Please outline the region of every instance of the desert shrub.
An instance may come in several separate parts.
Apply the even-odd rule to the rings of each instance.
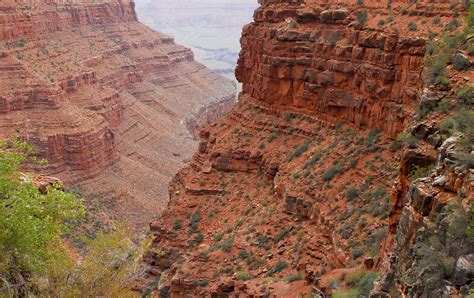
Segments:
[[[390,23],[394,21],[394,16],[392,13],[387,16],[387,21],[385,22]]]
[[[467,84],[463,86],[456,91],[456,96],[462,104],[474,104],[474,84]]]
[[[304,142],[302,146],[297,148],[294,152],[287,157],[287,161],[291,161],[292,160],[296,157],[300,157],[304,152],[306,152],[311,142],[308,140]]]
[[[291,231],[291,227],[286,227],[276,235],[274,241],[275,243],[279,243],[281,241],[289,235]]]
[[[369,132],[366,142],[367,147],[370,148],[376,143],[377,143],[381,130],[380,128],[373,128],[375,129],[371,129]]]
[[[234,238],[229,238],[225,240],[222,244],[222,250],[226,252],[230,252],[234,242]]]
[[[378,21],[378,25],[381,26],[385,25],[385,20],[381,19]]]
[[[250,257],[250,253],[246,252],[248,251],[240,250],[239,253],[239,258],[243,260],[244,260]]]
[[[418,145],[418,141],[410,132],[406,131],[404,132],[403,132],[398,135],[396,140],[407,146],[411,147],[415,147]]]
[[[275,265],[268,270],[266,274],[269,277],[271,277],[276,274],[282,271],[288,267],[288,264],[284,261],[278,261]]]
[[[242,271],[240,271],[236,273],[236,279],[242,281],[247,281],[253,279],[253,276],[252,276],[246,272]]]
[[[380,245],[382,241],[385,237],[387,233],[387,228],[388,227],[384,226],[372,232],[372,233],[367,239],[365,243],[366,246],[372,256],[375,256],[378,252]]]
[[[302,168],[306,169],[311,168],[313,166],[321,159],[322,155],[320,152],[318,152],[314,154],[313,155],[309,161],[305,163],[304,167]]]
[[[173,228],[174,230],[178,230],[182,228],[183,224],[182,226],[182,221],[178,219],[173,223]]]
[[[201,219],[200,210],[200,208],[197,208],[196,212],[192,215],[188,226],[189,226],[190,233],[191,232],[196,232],[198,228],[198,225]]]
[[[340,166],[335,166],[333,167],[328,169],[323,173],[322,178],[325,181],[331,181],[335,176],[343,171],[343,168]]]
[[[463,55],[459,54],[455,54],[452,59],[452,61],[453,65],[456,70],[461,71],[468,70],[470,67],[470,62],[468,58]]]
[[[352,249],[352,256],[354,259],[358,259],[360,257],[364,255],[363,249],[359,247],[356,247]]]
[[[270,134],[267,140],[268,143],[272,143],[279,135],[280,134],[276,132],[272,132],[274,133]]]
[[[296,275],[291,275],[286,277],[285,280],[286,281],[290,283],[294,281],[304,280],[302,279],[304,278],[302,274],[294,274]]]
[[[450,83],[446,76],[447,58],[445,54],[441,53],[436,55],[432,56],[427,59],[427,66],[425,71],[429,84],[438,84],[445,87]]]
[[[417,166],[412,170],[408,176],[408,180],[411,182],[415,181],[417,179],[422,178],[428,176],[429,172],[434,169],[434,165],[429,165],[431,166],[423,167]]]
[[[347,199],[347,200],[351,201],[358,197],[359,194],[356,188],[352,187],[347,190],[346,189],[345,196]]]
[[[417,31],[418,29],[416,23],[412,22],[411,21],[408,25],[408,29],[411,31]]]
[[[356,16],[358,21],[361,25],[364,25],[366,23],[368,16],[368,12],[365,10],[358,12]]]
[[[204,287],[208,286],[209,282],[208,279],[202,279],[200,280],[195,280],[193,283],[198,286],[200,287]]]

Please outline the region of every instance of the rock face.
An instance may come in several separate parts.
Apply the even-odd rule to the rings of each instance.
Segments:
[[[367,1],[261,0],[252,23],[243,29],[242,48],[236,74],[243,85],[239,103],[229,114],[201,131],[201,143],[189,166],[181,170],[170,184],[170,202],[163,216],[151,223],[152,248],[144,259],[147,270],[138,287],[165,297],[227,297],[231,296],[272,297],[327,296],[336,289],[348,296],[370,296],[368,287],[355,285],[355,280],[375,279],[376,270],[380,275],[374,295],[388,296],[392,293],[414,294],[409,297],[440,297],[449,291],[428,284],[433,280],[450,283],[449,279],[432,279],[432,274],[411,288],[420,267],[411,247],[439,234],[443,245],[451,237],[453,216],[462,216],[462,225],[466,224],[469,213],[466,208],[472,201],[472,171],[465,167],[452,168],[457,156],[455,143],[448,139],[444,145],[436,123],[419,123],[412,129],[407,125],[414,120],[414,109],[424,91],[422,71],[425,63],[425,39],[430,29],[426,26],[413,33],[406,25],[422,16],[428,18],[440,17],[449,22],[458,8],[449,10],[449,4],[444,1],[438,3],[418,2],[406,12],[401,12],[405,1]],[[447,255],[446,270],[427,266],[429,272],[456,275],[449,293],[460,293],[469,278],[471,246],[461,235],[448,245],[448,253],[433,254],[438,261]],[[406,129],[424,145],[404,146],[394,140],[393,136]],[[448,205],[462,186],[467,198],[460,204]],[[394,13],[398,14],[389,26],[377,25]],[[416,181],[413,177],[421,168],[430,174]],[[434,222],[441,212],[447,220]],[[427,170],[437,162],[436,174]]]
[[[17,132],[35,147],[40,158],[46,158],[49,164],[40,171],[59,177],[66,185],[79,184],[87,191],[97,192],[118,202],[117,214],[143,227],[167,203],[166,186],[169,180],[196,148],[197,144],[185,124],[193,121],[203,126],[231,107],[234,101],[235,89],[233,83],[216,75],[194,60],[190,50],[174,43],[171,37],[155,32],[138,22],[133,2],[125,0],[89,1],[35,1],[32,5],[7,0],[0,3],[0,135],[5,137]],[[194,118],[207,109],[212,112],[203,120]]]
[[[238,62],[237,77],[244,85],[244,93],[268,106],[307,113],[330,120],[351,122],[358,126],[381,127],[390,135],[394,135],[402,130],[407,121],[412,104],[416,100],[421,83],[421,71],[424,65],[425,43],[421,38],[410,38],[398,33],[360,27],[355,25],[357,11],[344,9],[324,9],[315,4],[306,6],[304,1],[292,1],[285,4],[281,1],[262,1],[262,5],[255,13],[255,22],[245,27],[242,38],[243,49]]]

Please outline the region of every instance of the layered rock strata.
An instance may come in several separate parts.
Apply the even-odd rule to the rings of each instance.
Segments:
[[[189,166],[180,171],[170,184],[170,202],[164,215],[151,223],[152,248],[144,257],[147,270],[140,288],[164,297],[200,296],[223,297],[233,296],[292,297],[307,295],[323,296],[357,284],[352,280],[379,277],[373,295],[442,293],[431,288],[424,292],[409,286],[409,281],[398,283],[402,276],[398,272],[410,267],[413,254],[407,248],[416,241],[421,223],[444,207],[445,188],[450,199],[462,187],[466,190],[463,213],[472,200],[472,178],[466,168],[452,172],[443,157],[439,158],[436,176],[412,182],[415,171],[427,168],[436,161],[436,150],[442,143],[438,128],[426,124],[409,129],[415,118],[415,109],[423,92],[426,43],[429,30],[442,31],[442,27],[421,26],[411,31],[406,25],[422,16],[432,22],[436,17],[447,23],[464,10],[461,4],[397,1],[341,1],[333,2],[309,0],[261,0],[252,23],[244,27],[241,52],[236,74],[243,85],[239,105],[229,114],[201,132],[202,141]],[[472,258],[464,243],[461,250],[454,255],[458,280],[450,293],[454,295],[466,290],[463,286],[469,282],[469,262]],[[393,140],[403,129],[428,144],[402,154],[404,146]],[[392,253],[398,251],[406,261],[397,263],[401,267],[391,267]],[[431,184],[441,182],[444,189],[433,190]],[[442,156],[452,154],[450,145],[446,149]]]
[[[234,85],[195,62],[191,51],[174,43],[171,37],[155,32],[138,22],[133,2],[122,0],[96,1],[43,1],[30,2],[2,1],[0,8],[0,130],[2,138],[17,132],[34,146],[39,157],[48,159],[48,165],[40,171],[59,177],[68,185],[81,185],[85,192],[93,191],[117,202],[118,210],[110,211],[143,227],[167,203],[166,186],[169,180],[190,156],[197,144],[185,125],[207,109],[213,112],[212,105],[226,106],[215,111],[222,114],[234,102]],[[199,125],[207,124],[207,120],[196,120]],[[214,120],[218,115],[214,114],[207,119]]]

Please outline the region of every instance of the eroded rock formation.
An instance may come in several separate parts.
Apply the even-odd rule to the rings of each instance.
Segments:
[[[231,107],[236,87],[231,82],[218,76],[194,61],[192,51],[174,43],[171,37],[155,32],[138,22],[133,1],[123,0],[91,1],[7,1],[0,2],[0,133],[3,138],[17,132],[35,147],[38,157],[48,159],[48,166],[39,170],[59,177],[68,185],[80,185],[87,191],[93,191],[117,202],[118,209],[110,212],[143,227],[167,202],[166,186],[169,180],[191,155],[197,144],[185,125],[192,120],[199,125],[208,124],[207,120],[193,119],[205,110],[222,112]],[[206,115],[209,120],[214,120],[218,115]],[[215,104],[220,108],[212,109]]]
[[[410,245],[417,241],[418,229],[447,205],[448,198],[457,198],[456,191],[465,190],[462,215],[470,216],[465,207],[472,203],[472,179],[468,167],[451,171],[453,146],[444,144],[437,122],[440,118],[432,117],[433,122],[418,123],[414,111],[423,96],[426,41],[430,30],[443,29],[421,25],[414,31],[406,26],[421,16],[431,21],[437,17],[448,22],[463,11],[463,7],[442,1],[435,3],[420,1],[406,8],[408,1],[339,1],[333,2],[309,0],[262,0],[254,16],[255,21],[244,28],[241,41],[243,46],[236,73],[243,86],[239,104],[230,114],[201,131],[201,143],[189,166],[180,171],[170,184],[170,203],[163,216],[151,223],[152,248],[144,257],[148,275],[139,281],[142,288],[165,297],[199,296],[226,297],[234,295],[266,297],[297,297],[303,295],[324,295],[357,287],[358,281],[379,278],[374,294],[406,293],[414,296],[441,292],[409,285],[415,271],[408,273],[410,280],[400,282],[401,272],[412,264]],[[462,251],[449,259],[457,285],[451,287],[453,295],[469,282],[472,256],[463,241]],[[393,138],[404,130],[420,142],[407,148]],[[362,287],[343,294],[369,296],[370,288]],[[390,263],[396,250],[406,262]],[[437,174],[429,172],[430,167],[438,159]],[[439,95],[433,90],[437,98],[452,98],[454,94]],[[436,233],[436,227],[428,224],[429,233]]]

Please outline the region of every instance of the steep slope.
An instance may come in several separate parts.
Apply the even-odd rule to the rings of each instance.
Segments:
[[[427,98],[436,98],[436,108],[442,97],[455,103],[454,89],[472,79],[472,72],[461,75],[450,73],[454,82],[442,91],[438,85],[428,86],[423,74],[426,61],[425,55],[431,30],[439,33],[460,14],[465,12],[465,6],[446,3],[427,3],[407,4],[403,1],[347,2],[263,0],[254,15],[255,21],[243,28],[241,53],[236,73],[243,86],[238,105],[232,112],[201,132],[202,141],[189,166],[180,171],[170,185],[170,203],[162,217],[152,223],[153,247],[143,258],[149,269],[141,287],[151,292],[155,287],[162,297],[247,295],[256,296],[298,297],[302,295],[324,295],[339,291],[341,295],[368,296],[378,272],[388,272],[392,252],[407,253],[407,246],[394,246],[394,240],[413,235],[406,233],[404,215],[400,216],[403,205],[413,202],[404,196],[411,182],[429,173],[428,167],[436,160],[437,152],[445,136],[439,128],[441,119],[455,112],[454,106],[443,115],[439,110],[421,122],[420,108]],[[444,166],[442,156],[435,177],[448,176],[447,196],[461,205],[464,213],[472,202],[472,165],[462,166],[462,180],[458,181]],[[394,274],[388,276],[388,288],[376,290],[378,295],[387,295],[392,289]],[[406,147],[404,142],[418,149],[402,154]],[[433,206],[417,201],[416,209]],[[452,287],[452,293],[459,293],[462,284]],[[461,199],[454,193],[460,189],[465,192]],[[410,232],[420,227],[411,223]],[[406,130],[398,141],[393,138]],[[443,25],[427,26],[438,21]],[[394,291],[407,292],[400,287]]]
[[[195,150],[197,142],[187,128],[208,123],[233,106],[235,89],[233,83],[220,77],[194,61],[192,51],[174,43],[173,38],[151,30],[138,22],[133,1],[121,0],[66,2],[62,1],[36,1],[30,4],[7,0],[0,3],[0,135],[5,138],[16,131],[36,148],[40,158],[46,158],[49,164],[40,171],[60,177],[67,185],[81,185],[81,192],[96,192],[114,207],[105,216],[128,220],[143,228],[167,203],[166,186],[170,179]],[[194,119],[202,114],[204,119]]]

